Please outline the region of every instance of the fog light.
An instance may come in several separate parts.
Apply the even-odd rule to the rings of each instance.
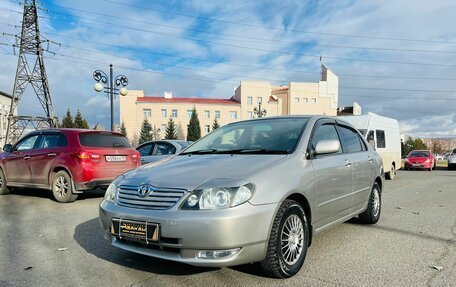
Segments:
[[[236,249],[220,250],[202,250],[198,251],[198,258],[205,259],[221,259],[233,256],[238,254],[241,250],[241,248],[234,248]]]

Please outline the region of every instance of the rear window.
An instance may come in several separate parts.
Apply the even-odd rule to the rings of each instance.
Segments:
[[[113,148],[132,148],[128,141],[124,136],[116,134],[106,133],[80,133],[79,136],[79,140],[82,146],[90,147]]]

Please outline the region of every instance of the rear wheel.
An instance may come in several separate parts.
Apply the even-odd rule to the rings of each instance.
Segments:
[[[363,213],[359,214],[359,218],[362,223],[367,224],[373,224],[377,223],[380,217],[381,211],[381,192],[379,187],[377,183],[375,183],[373,187],[370,195],[367,209]]]
[[[0,169],[0,195],[2,195],[10,193],[10,191],[7,186],[6,183],[6,178],[2,169]]]
[[[396,165],[392,164],[389,172],[385,175],[387,179],[392,180],[395,178],[396,172],[395,166]]]
[[[77,199],[78,195],[72,193],[73,191],[72,184],[72,180],[68,173],[64,171],[60,171],[56,173],[55,173],[53,177],[52,184],[52,193],[54,197],[58,202],[65,203],[73,202]]]
[[[274,220],[268,244],[267,254],[264,260],[260,264],[262,271],[268,276],[276,278],[288,278],[298,273],[302,266],[306,256],[309,240],[309,225],[307,221],[305,213],[301,206],[295,200],[285,200],[280,207]]]

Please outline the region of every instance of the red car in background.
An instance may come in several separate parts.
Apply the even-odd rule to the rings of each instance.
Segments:
[[[122,134],[115,132],[77,129],[51,129],[32,132],[22,138],[13,146],[9,144],[4,146],[4,152],[0,154],[0,194],[5,194],[9,192],[9,187],[27,187],[51,190],[55,199],[60,202],[73,202],[81,192],[101,187],[107,187],[118,175],[140,166],[140,155],[128,142]]]
[[[406,170],[415,169],[425,169],[430,171],[435,168],[436,161],[433,155],[430,151],[426,150],[412,150],[407,157],[405,164],[405,168]]]

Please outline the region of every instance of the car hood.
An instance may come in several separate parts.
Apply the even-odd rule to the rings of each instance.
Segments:
[[[138,186],[144,184],[150,184],[156,187],[167,188],[176,188],[189,190],[193,190],[209,180],[218,179],[229,179],[238,180],[248,175],[273,164],[274,163],[287,157],[287,155],[234,155],[224,154],[222,155],[203,155],[177,156],[154,163],[144,165],[136,169],[125,174],[119,185],[127,185]]]
[[[428,157],[408,157],[408,161],[413,162],[419,163],[424,162],[429,159],[430,161],[430,158]]]

